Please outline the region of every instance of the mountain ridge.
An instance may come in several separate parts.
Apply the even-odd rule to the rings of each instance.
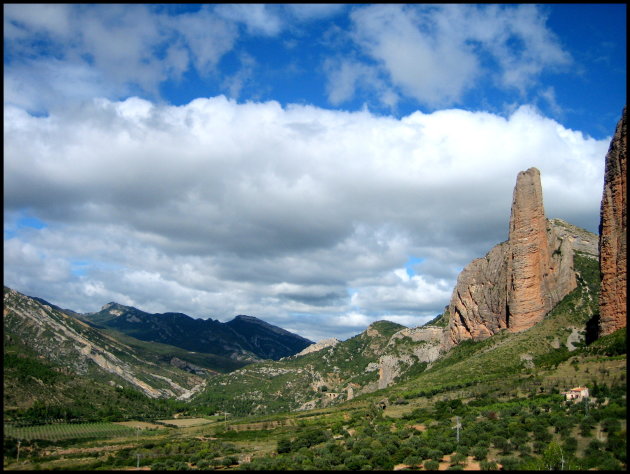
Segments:
[[[103,306],[100,311],[82,314],[77,317],[86,322],[100,327],[114,329],[142,340],[166,343],[189,350],[213,354],[237,360],[248,362],[285,357],[298,352],[312,343],[312,341],[273,325],[253,316],[239,315],[225,323],[209,318],[195,318],[180,312],[149,313],[133,307],[111,302]]]

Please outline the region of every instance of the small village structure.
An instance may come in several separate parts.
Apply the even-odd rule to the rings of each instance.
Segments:
[[[587,387],[575,387],[566,392],[562,392],[562,393],[567,401],[571,401],[580,402],[589,397],[589,392]]]

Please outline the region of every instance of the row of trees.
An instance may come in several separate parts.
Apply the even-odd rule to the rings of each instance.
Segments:
[[[423,423],[427,430],[421,433],[398,422],[396,431],[392,431],[392,421],[383,417],[378,410],[359,411],[348,422],[342,439],[333,439],[334,430],[309,430],[291,437],[285,436],[278,440],[277,458],[263,457],[244,465],[244,469],[376,469],[391,470],[395,464],[423,465],[425,469],[435,469],[444,456],[450,454],[450,469],[461,468],[469,456],[480,462],[481,469],[494,469],[502,464],[504,470],[523,469],[545,470],[592,469],[621,469],[626,462],[626,441],[622,423],[626,416],[625,393],[622,387],[595,387],[595,393],[609,395],[592,402],[587,410],[584,405],[564,402],[562,395],[534,395],[502,402],[485,397],[465,403],[458,399],[439,401],[431,408],[417,409],[405,418],[406,424]],[[579,451],[575,431],[582,437],[589,439],[585,449]],[[454,424],[455,416],[460,417],[461,429],[458,443],[455,435]],[[490,458],[491,451],[498,454]]]

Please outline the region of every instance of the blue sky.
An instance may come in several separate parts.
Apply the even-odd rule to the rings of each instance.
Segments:
[[[511,195],[517,172],[534,165],[541,169],[547,214],[597,232],[605,152],[626,100],[626,5],[586,5],[261,5],[13,5],[4,5],[4,229],[5,285],[78,311],[94,311],[111,300],[149,311],[174,311],[226,320],[237,314],[251,314],[314,339],[351,336],[383,317],[413,327],[431,319],[447,305],[459,270],[506,237]]]

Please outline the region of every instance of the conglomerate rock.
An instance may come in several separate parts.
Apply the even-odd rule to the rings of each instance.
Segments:
[[[518,174],[516,185],[514,190],[508,240],[495,246],[485,257],[474,260],[460,273],[448,308],[449,320],[448,335],[444,342],[447,349],[466,339],[482,340],[504,329],[515,332],[530,328],[538,322],[565,296],[577,286],[576,276],[573,264],[573,254],[576,247],[587,253],[596,251],[596,236],[557,219],[549,220],[545,217],[539,169],[531,168]]]
[[[627,231],[626,184],[627,165],[626,160],[627,145],[626,124],[626,108],[624,108],[622,117],[618,123],[605,160],[605,167],[604,186],[600,214],[600,238],[599,242],[600,256],[601,288],[599,300],[600,309],[599,330],[599,336],[606,335],[626,326],[627,313],[626,298],[627,270],[626,235]]]

